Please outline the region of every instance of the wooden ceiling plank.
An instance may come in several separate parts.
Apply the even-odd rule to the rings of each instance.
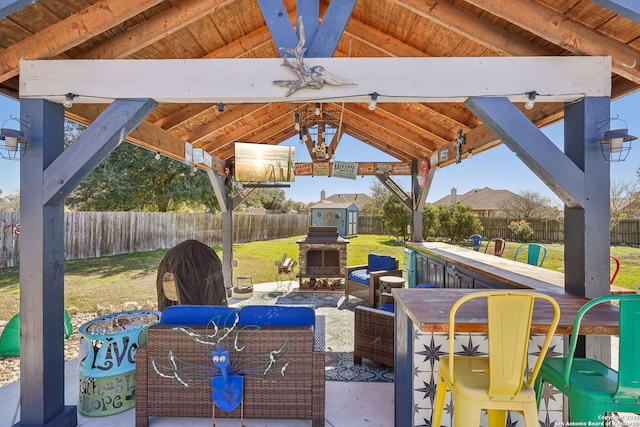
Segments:
[[[400,140],[405,140],[410,145],[416,145],[432,151],[437,147],[448,141],[415,125],[407,126],[404,121],[389,113],[383,108],[377,108],[372,112],[363,106],[354,103],[345,108],[349,112],[357,115],[363,119],[368,121],[372,121],[382,126],[389,132],[394,134]]]
[[[48,27],[30,37],[8,47],[0,52],[0,82],[18,74],[19,70],[19,60],[24,59],[38,59],[52,57],[80,44],[98,34],[128,19],[161,2],[161,0],[141,0],[133,2],[129,0],[98,0],[96,3],[71,16]]]
[[[503,29],[490,25],[478,17],[455,7],[451,3],[435,0],[393,0],[393,2],[423,18],[433,21],[446,28],[472,40],[502,55],[527,56],[549,55],[548,51],[529,42],[517,35],[506,33]],[[509,6],[514,9],[514,3]]]
[[[230,3],[232,0],[184,0],[155,16],[120,35],[111,39],[107,42],[99,45],[87,52],[84,58],[106,59],[123,58],[161,39],[186,27],[195,21]]]
[[[165,130],[169,130],[194,116],[195,116],[214,106],[211,104],[189,104],[160,119],[156,120],[153,124]]]
[[[416,158],[423,157],[425,153],[431,153],[429,147],[423,146],[413,140],[409,140],[402,136],[389,131],[384,124],[369,120],[355,113],[350,109],[345,109],[344,120],[345,133],[352,134],[352,129],[356,128],[379,137],[380,141],[384,141],[392,147],[393,152],[400,152],[405,156],[403,160],[407,158]]]
[[[591,0],[597,3],[604,7],[613,11],[618,14],[623,16],[637,23],[640,23],[640,3],[634,0]]]
[[[246,132],[250,129],[256,129],[274,120],[274,115],[281,118],[283,109],[277,104],[250,104],[246,105],[240,105],[229,109],[217,119],[213,120],[209,120],[202,126],[180,136],[183,139],[192,142],[194,144],[234,122],[242,120],[244,124],[235,128],[237,131]]]
[[[636,83],[640,83],[640,64],[638,60],[640,52],[569,19],[564,15],[556,12],[530,1],[514,3],[510,0],[464,0],[470,3],[510,22],[577,55],[602,56],[612,56],[612,68],[614,72]]]

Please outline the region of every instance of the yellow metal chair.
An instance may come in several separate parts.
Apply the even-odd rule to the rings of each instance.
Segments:
[[[518,411],[524,415],[525,427],[538,427],[538,411],[533,385],[560,318],[560,310],[556,301],[550,296],[532,291],[522,291],[493,290],[481,291],[463,296],[452,307],[449,319],[449,354],[440,358],[439,375],[433,409],[431,426],[440,426],[445,404],[446,391],[451,390],[454,408],[453,427],[474,427],[480,424],[481,410],[487,410],[489,427],[506,425],[506,410]],[[486,316],[488,320],[488,356],[466,356],[454,355],[455,317],[457,310],[466,303],[464,309],[477,311],[479,316]],[[527,365],[528,347],[533,310],[536,299],[546,300],[554,310],[549,323],[549,328],[535,364],[531,370],[528,379],[524,378]],[[486,306],[480,301],[472,301],[480,298],[486,299]]]

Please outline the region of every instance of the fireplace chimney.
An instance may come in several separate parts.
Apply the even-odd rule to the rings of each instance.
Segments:
[[[457,191],[455,187],[451,189],[451,204],[454,205],[457,203]]]
[[[321,196],[320,194],[321,200],[321,201],[325,200],[326,196],[326,193],[324,189],[322,190],[321,191]]]

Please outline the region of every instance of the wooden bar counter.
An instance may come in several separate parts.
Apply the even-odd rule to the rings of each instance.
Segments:
[[[561,317],[548,356],[564,356],[564,338],[570,334],[577,310],[589,299],[564,292],[564,275],[561,273],[442,243],[408,244],[419,251],[426,261],[418,262],[417,270],[424,267],[432,271],[415,271],[414,284],[409,277],[409,286],[416,286],[416,282],[435,284],[437,288],[417,289],[392,289],[395,300],[395,329],[396,335],[395,358],[395,426],[422,426],[430,424],[432,403],[435,393],[439,356],[448,354],[448,329],[450,309],[459,298],[469,293],[490,288],[514,289],[532,289],[555,297],[561,309]],[[486,354],[486,301],[474,300],[463,306],[456,317],[456,346],[462,352],[470,352],[477,355]],[[581,335],[618,335],[618,309],[604,303],[589,311],[582,321]],[[548,303],[538,302],[534,309],[530,347],[530,361],[534,359],[552,317],[551,308]],[[562,398],[555,401],[541,404],[540,413],[541,425],[563,425]],[[508,421],[521,420],[515,425],[524,425],[520,414],[510,413]],[[450,426],[452,422],[451,413],[445,413],[442,426]],[[450,406],[450,393],[446,398]],[[409,264],[405,258],[405,270]]]

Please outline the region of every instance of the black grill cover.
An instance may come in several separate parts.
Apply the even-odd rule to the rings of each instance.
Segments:
[[[157,288],[158,308],[161,312],[166,306],[181,304],[206,305],[228,305],[222,271],[222,264],[220,259],[212,248],[203,243],[196,240],[186,240],[169,250],[160,263],[158,268],[156,284]],[[163,289],[163,278],[166,272],[173,273],[175,281],[179,302],[169,300],[166,296]]]

